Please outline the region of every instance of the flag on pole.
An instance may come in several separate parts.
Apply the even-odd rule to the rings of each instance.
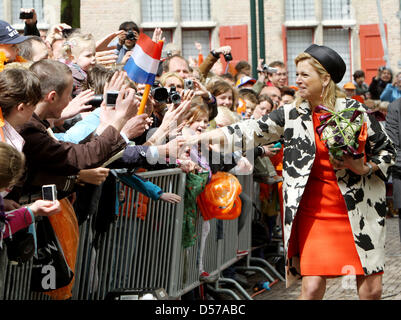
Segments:
[[[153,42],[151,38],[145,34],[141,33],[138,39],[131,55],[124,67],[124,69],[127,73],[128,77],[134,82],[144,84],[153,85],[158,69],[160,61],[163,45],[162,41],[157,42]]]

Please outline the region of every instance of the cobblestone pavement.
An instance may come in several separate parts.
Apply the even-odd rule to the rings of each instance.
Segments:
[[[399,231],[399,220],[397,216],[392,218],[387,218],[386,223],[387,232],[386,237],[386,256],[385,269],[383,277],[383,289],[382,300],[401,300],[401,245]],[[356,289],[356,285],[355,276],[347,276],[327,280],[327,287],[324,300],[358,300]],[[266,291],[254,297],[255,300],[296,300],[300,293],[300,284],[295,285],[287,289],[284,282],[280,282],[272,287],[270,291]]]

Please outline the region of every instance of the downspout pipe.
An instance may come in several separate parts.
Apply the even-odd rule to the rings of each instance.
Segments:
[[[257,79],[257,32],[256,11],[256,0],[250,0],[251,30],[251,52],[252,60],[251,64],[252,68],[252,72],[253,78]]]
[[[264,60],[264,63],[266,63],[265,58],[265,33],[264,14],[264,0],[258,0],[259,26],[259,58]]]

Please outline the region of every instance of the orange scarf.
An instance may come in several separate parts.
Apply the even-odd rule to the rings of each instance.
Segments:
[[[0,71],[1,73],[4,69],[5,65],[8,61],[8,60],[4,52],[2,51],[0,51]],[[26,62],[28,61],[20,56],[17,56],[14,62],[18,62],[23,63],[21,62]]]

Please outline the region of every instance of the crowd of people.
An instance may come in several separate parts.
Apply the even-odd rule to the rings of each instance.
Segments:
[[[297,72],[296,83],[289,85],[287,67],[281,60],[267,64],[259,60],[256,80],[251,73],[251,65],[245,61],[237,62],[233,73],[225,73],[220,62],[232,49],[228,46],[213,49],[206,57],[183,57],[179,49],[170,44],[167,57],[163,57],[143,114],[137,114],[145,86],[129,79],[124,69],[140,33],[137,24],[131,21],[122,23],[119,30],[98,40],[91,35],[64,24],[54,26],[43,36],[37,28],[36,13],[32,8],[34,18],[25,21],[24,36],[20,34],[4,21],[0,21],[0,101],[1,111],[0,174],[1,192],[0,233],[0,296],[3,290],[8,247],[19,238],[11,236],[25,230],[35,234],[34,222],[58,214],[61,209],[59,201],[42,200],[42,185],[56,184],[58,200],[68,199],[74,206],[78,224],[86,220],[90,211],[96,211],[102,201],[116,201],[101,188],[112,177],[110,170],[118,168],[154,170],[166,168],[180,168],[183,172],[203,177],[198,194],[214,183],[213,176],[220,172],[228,172],[234,175],[252,174],[260,187],[260,207],[271,237],[275,231],[284,241],[286,252],[286,280],[303,276],[302,299],[323,298],[326,276],[341,275],[340,265],[344,259],[355,267],[358,278],[358,292],[361,298],[380,298],[380,282],[383,269],[383,222],[377,223],[377,215],[382,216],[382,185],[386,179],[388,167],[394,164],[395,148],[372,115],[368,121],[368,161],[330,158],[323,144],[313,144],[320,138],[307,130],[305,125],[316,126],[315,116],[309,119],[315,107],[322,104],[333,109],[338,105],[350,105],[355,102],[386,114],[388,104],[401,97],[401,72],[393,78],[391,70],[382,66],[368,87],[363,70],[354,72],[354,81],[338,87],[346,68],[341,58],[325,46],[312,46],[296,58]],[[325,233],[328,247],[331,239],[338,239],[338,228],[347,254],[318,259],[333,267],[314,265],[313,251],[328,252],[315,244]],[[153,194],[152,199],[175,203],[186,200],[143,181],[139,191]],[[239,232],[253,200],[241,192],[242,209],[238,218]],[[306,238],[314,219],[321,221],[335,219],[337,230],[323,223],[308,242]],[[185,247],[191,244],[195,216],[184,222]],[[374,250],[366,251],[366,239],[354,240],[349,225],[355,233],[370,238]],[[321,186],[323,176],[334,198],[327,199],[319,191]],[[199,275],[202,281],[211,280],[200,258]],[[309,202],[320,196],[324,204],[317,213]],[[201,236],[203,245],[210,228],[205,218]],[[107,105],[110,92],[119,92],[115,102]],[[155,29],[153,41],[162,40],[162,30]],[[366,193],[366,197],[358,198],[356,189]],[[160,97],[161,89],[167,89],[167,96]],[[343,176],[336,185],[336,172]],[[347,194],[345,203],[337,200]],[[279,205],[273,208],[270,204],[276,200]],[[359,214],[365,210],[369,211],[365,217]],[[334,57],[328,62],[327,56]]]

